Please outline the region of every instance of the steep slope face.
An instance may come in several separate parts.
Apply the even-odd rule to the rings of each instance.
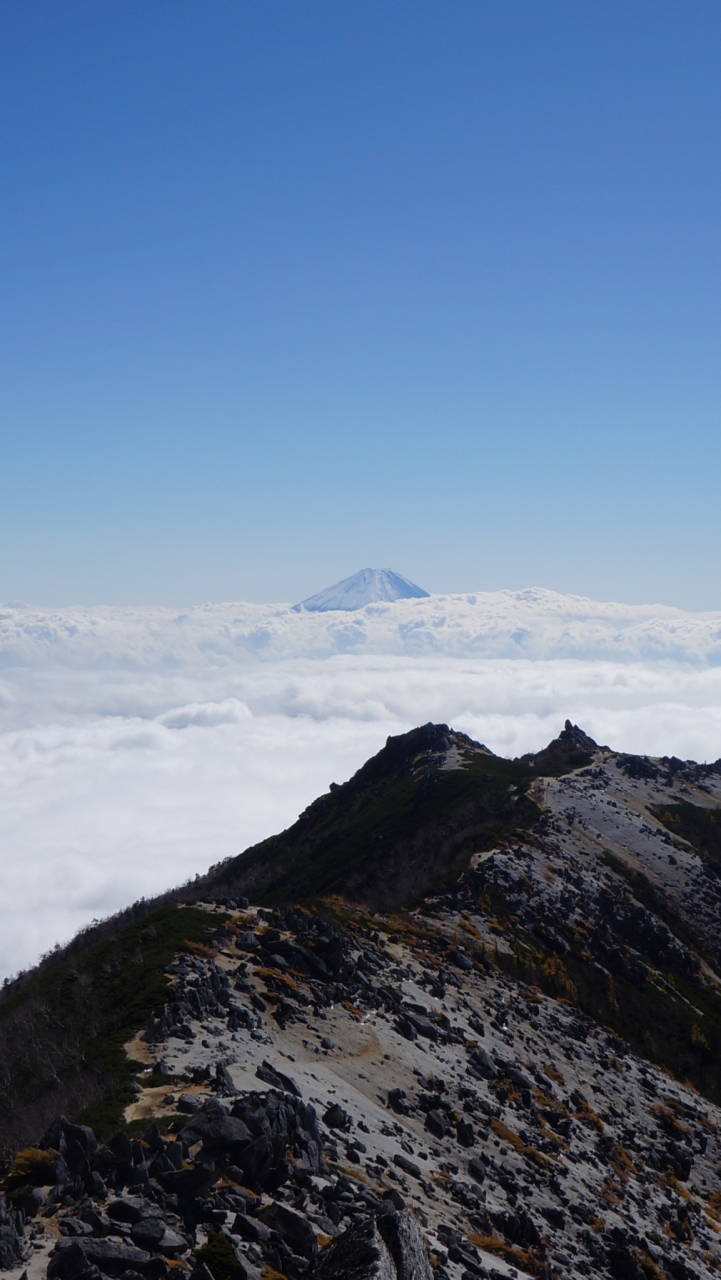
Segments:
[[[683,804],[694,807],[694,832],[712,827],[721,805],[721,779],[718,767],[638,759],[598,749],[592,765],[559,778],[538,780],[530,791],[544,815],[528,835],[518,832],[499,847],[473,858],[473,865],[438,902],[463,906],[472,922],[483,929],[490,913],[501,924],[501,963],[511,972],[571,1000],[600,1021],[615,1027],[635,1048],[721,1101],[721,879],[717,852],[696,848],[667,829],[679,827]]]
[[[290,1280],[441,1280],[602,1277],[606,1280],[709,1280],[719,1269],[721,1109],[630,1052],[626,1042],[572,1008],[501,972],[466,915],[454,905],[370,920],[359,913],[244,910],[229,917],[224,902],[214,945],[183,949],[168,967],[168,997],[129,1049],[138,1062],[136,1092],[119,1135],[100,1123],[95,1134],[62,1121],[50,1127],[38,1151],[16,1162],[12,1188],[25,1176],[26,1223],[5,1209],[5,1239],[11,1273],[27,1267],[30,1280],[81,1280],[93,1265],[109,1273],[162,1277],[172,1264],[204,1262],[216,1280],[256,1280],[282,1274]]]
[[[390,569],[374,569],[366,568],[305,600],[295,607],[296,611],[322,612],[339,611],[353,611],[363,608],[367,605],[380,602],[392,602],[403,599],[427,598],[430,594],[403,576]]]
[[[605,752],[601,752],[594,770],[581,770],[569,778],[539,785],[539,801],[548,811],[554,829],[566,848],[575,843],[592,851],[601,849],[606,859],[641,894],[645,883],[650,884],[650,901],[657,901],[659,910],[670,911],[689,936],[690,942],[718,968],[721,961],[719,922],[721,914],[721,851],[714,837],[721,814],[721,768],[670,759],[655,760]]]
[[[443,725],[431,725],[388,740],[384,749],[342,786],[331,785],[330,793],[314,801],[289,830],[264,842],[224,865],[206,882],[214,891],[249,895],[258,903],[292,902],[335,893],[377,908],[393,908],[419,895],[449,875],[458,875],[474,851],[491,846],[506,831],[530,826],[540,814],[526,793],[534,773],[528,762],[512,762],[493,755],[485,747]]]

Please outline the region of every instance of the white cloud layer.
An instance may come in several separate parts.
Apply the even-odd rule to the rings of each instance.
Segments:
[[[293,614],[286,606],[212,605],[181,616],[169,610],[0,610],[0,974],[16,971],[87,922],[176,883],[286,826],[332,780],[343,781],[392,734],[430,719],[449,722],[506,756],[538,748],[558,733],[567,715],[599,740],[620,749],[709,760],[721,753],[721,616],[603,605],[536,592],[399,602],[343,616]],[[258,651],[259,628],[271,636]]]
[[[50,609],[8,605],[0,608],[0,663],[57,664],[131,668],[224,665],[255,659],[261,661],[348,654],[421,656],[443,653],[453,657],[549,659],[566,657],[626,661],[665,659],[696,662],[721,662],[721,613],[689,613],[669,606],[604,603],[535,588],[522,591],[444,595],[369,605],[355,612],[296,613],[291,606],[238,603],[199,606],[180,611],[167,608],[86,607]]]

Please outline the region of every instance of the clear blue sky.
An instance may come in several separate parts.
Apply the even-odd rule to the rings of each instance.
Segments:
[[[366,565],[394,567],[433,592],[538,585],[600,597],[721,608],[720,398],[721,6],[716,2],[512,0],[258,0],[6,0],[0,8],[0,601],[186,603],[211,599],[297,600]]]

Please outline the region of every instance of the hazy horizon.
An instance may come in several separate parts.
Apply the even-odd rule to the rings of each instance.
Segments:
[[[41,610],[104,609],[152,610],[157,608],[175,610],[242,604],[272,607],[296,607],[302,601],[292,596],[285,598],[254,598],[242,596],[229,596],[223,599],[206,597],[143,601],[135,599],[115,600],[100,598],[92,600],[73,599],[50,601],[46,600],[12,599],[0,600],[0,608]],[[530,592],[544,592],[564,598],[581,600],[604,605],[619,605],[633,608],[668,609],[691,615],[721,613],[721,602],[718,607],[688,608],[670,599],[650,598],[632,599],[612,596],[595,596],[585,592],[560,592],[539,582],[527,582],[516,586],[505,586],[492,589],[475,587],[456,590],[429,590],[428,596],[451,598],[481,596],[520,595]],[[328,582],[316,590],[319,592],[337,584]]]

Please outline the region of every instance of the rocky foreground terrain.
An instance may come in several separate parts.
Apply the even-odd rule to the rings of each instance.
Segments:
[[[505,1277],[701,1280],[721,1272],[721,834],[721,766],[618,755],[569,725],[545,752],[510,763],[441,725],[394,739],[351,780],[314,804],[291,830],[211,872],[202,882],[89,935],[7,988],[0,1006],[0,1107],[7,1155],[0,1213],[0,1265],[12,1276],[54,1280],[160,1280],[174,1272],[202,1280],[372,1280],[464,1280]]]

